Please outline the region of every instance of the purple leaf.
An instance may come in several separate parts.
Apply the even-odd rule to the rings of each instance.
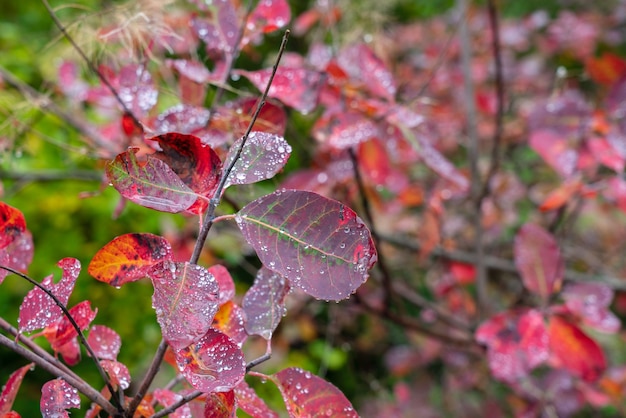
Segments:
[[[607,285],[600,283],[574,283],[567,285],[562,293],[562,296],[568,309],[575,314],[581,317],[583,322],[587,325],[601,331],[612,333],[617,332],[620,328],[621,324],[619,319],[608,309],[613,299],[614,294],[612,289]]]
[[[216,264],[207,269],[215,278],[217,282],[219,289],[219,295],[218,304],[222,305],[223,304],[232,299],[235,295],[235,285],[233,280],[230,274],[226,268],[222,265]]]
[[[292,190],[282,190],[257,199],[242,209],[237,215],[237,222],[247,242],[252,246],[263,263],[266,267],[286,277],[292,285],[319,299],[332,300],[340,300],[346,298],[367,280],[369,271],[378,257],[368,229],[354,211],[341,203],[311,192]]]
[[[237,184],[249,184],[271,178],[284,167],[292,151],[291,146],[280,136],[262,132],[251,132],[240,155],[228,177],[226,186]],[[226,158],[225,166],[228,166],[235,157],[243,139],[242,137],[232,145]]]
[[[271,339],[272,335],[286,311],[285,304],[285,298],[289,291],[289,285],[286,279],[281,275],[265,268],[261,268],[258,272],[255,278],[254,283],[244,296],[242,303],[242,307],[245,313],[246,318],[245,325],[246,332],[250,335],[259,335],[267,340]]]
[[[119,96],[126,105],[130,111],[138,115],[145,115],[157,103],[158,91],[155,87],[150,73],[143,65],[131,64],[121,68],[118,78],[119,82],[118,92]]]
[[[40,402],[40,408],[43,418],[70,418],[66,409],[71,408],[80,408],[80,398],[76,389],[68,384],[65,380],[60,378],[46,382],[42,388],[42,394]]]
[[[208,109],[183,104],[179,104],[167,110],[158,116],[154,124],[155,134],[163,134],[171,132],[177,132],[185,134],[190,134],[199,129],[205,127],[209,120],[211,113]]]
[[[245,362],[241,348],[227,336],[218,330],[210,329],[203,338],[187,347],[173,351],[179,368],[189,383],[196,389],[208,393],[229,391],[242,381],[245,374]]]
[[[322,143],[327,145],[336,150],[347,149],[358,145],[363,142],[380,136],[380,130],[377,124],[370,118],[358,112],[352,111],[343,112],[333,113],[319,119],[318,120],[314,129],[316,139]]]
[[[209,328],[218,309],[218,286],[216,280],[204,267],[187,263],[177,263],[170,261],[164,261],[156,266],[149,275],[154,286],[153,305],[157,314],[157,319],[161,327],[164,340],[175,349],[181,349],[188,346],[203,337]]]
[[[121,347],[121,337],[112,329],[102,325],[94,325],[90,331],[87,340],[98,358],[104,360],[116,360]]]
[[[521,275],[524,286],[530,291],[540,296],[545,303],[553,293],[559,290],[563,279],[564,263],[556,241],[550,233],[538,225],[527,223],[517,233],[514,244],[514,258],[516,266]]]
[[[239,30],[239,24],[236,12],[234,8],[231,0],[214,0],[210,2],[201,2],[201,9],[206,12],[200,17],[194,18],[191,23],[193,29],[198,38],[205,42],[209,51],[219,50],[225,53],[229,58],[233,54],[237,45],[237,41]]]
[[[142,206],[165,212],[177,213],[188,209],[196,202],[198,195],[185,184],[166,163],[156,158],[149,156],[146,162],[139,162],[135,156],[139,149],[133,147],[117,156],[115,160],[107,164],[106,171],[108,178],[121,195],[127,199]]]
[[[25,297],[20,307],[20,312],[18,320],[18,327],[21,333],[33,331],[39,329],[44,328],[54,323],[63,315],[62,311],[50,297],[38,288],[33,288]],[[66,258],[59,261],[58,265],[63,271],[62,279],[58,284],[54,284],[53,276],[49,276],[44,279],[41,284],[59,299],[62,304],[66,305],[80,271],[80,262],[72,258]]]

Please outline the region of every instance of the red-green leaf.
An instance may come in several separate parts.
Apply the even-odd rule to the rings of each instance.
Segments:
[[[282,190],[260,198],[247,205],[237,215],[237,222],[247,242],[252,246],[263,263],[266,267],[286,277],[292,285],[319,299],[338,300],[346,298],[367,280],[369,271],[378,257],[368,229],[354,211],[340,203],[311,192],[292,190]]]
[[[20,307],[20,312],[18,320],[18,327],[21,333],[28,332],[43,328],[54,323],[63,315],[62,311],[50,297],[38,288],[33,288],[25,297]],[[72,258],[64,258],[57,265],[63,270],[62,280],[58,283],[54,285],[53,276],[49,276],[44,279],[41,284],[59,299],[62,304],[66,305],[80,271],[80,262]]]
[[[108,243],[98,251],[91,261],[88,267],[88,273],[98,280],[114,286],[120,286],[126,283],[138,280],[146,276],[153,267],[161,261],[172,259],[172,249],[167,240],[159,236],[146,233],[132,233],[117,237]]]
[[[521,228],[515,238],[514,249],[515,264],[520,273],[525,287],[530,291],[540,296],[545,303],[554,292],[559,291],[563,278],[564,264],[556,241],[552,235],[544,229],[537,225],[528,223]]]
[[[276,384],[280,390],[286,405],[290,418],[300,418],[321,416],[334,417],[359,417],[351,404],[342,392],[330,383],[304,370],[297,368],[287,368],[270,377]]]
[[[269,90],[269,97],[275,98],[287,105],[303,113],[308,113],[315,109],[318,99],[319,91],[322,79],[318,72],[298,67],[290,67],[280,66],[277,71],[275,77]],[[256,88],[262,91],[265,89],[272,73],[272,69],[264,69],[256,71],[249,71],[239,70],[237,73],[247,78],[254,84]]]
[[[291,153],[291,147],[282,137],[275,135],[262,132],[251,132],[240,155],[228,177],[226,184],[227,186],[235,184],[249,184],[271,178],[284,167]],[[235,157],[241,145],[243,138],[241,138],[232,145],[226,158],[225,166],[228,166]]]
[[[214,318],[212,326],[213,328],[221,331],[233,340],[240,348],[247,338],[248,335],[244,327],[244,319],[245,313],[240,307],[231,301],[228,301],[220,306],[220,307]]]
[[[556,367],[561,367],[580,377],[584,380],[591,382],[597,380],[602,374],[606,368],[606,360],[603,352],[600,346],[575,325],[556,315],[551,317],[548,330],[550,339],[551,361]]]
[[[216,280],[204,267],[187,263],[177,263],[170,261],[164,261],[156,266],[149,275],[154,286],[153,303],[164,339],[173,349],[182,349],[197,341],[204,336],[209,328],[218,309],[218,286]]]
[[[178,366],[182,373],[190,384],[196,389],[205,392],[225,392],[231,390],[241,382],[245,374],[245,361],[241,350],[236,343],[224,334],[217,330],[209,329],[206,335],[196,342],[189,346],[174,352]]]
[[[102,325],[94,325],[90,330],[87,340],[98,358],[104,360],[116,360],[121,347],[121,337],[112,329]]]
[[[17,209],[2,202],[0,202],[0,249],[4,248],[7,246],[23,233],[26,231],[26,223],[23,214]]]
[[[285,304],[285,298],[289,291],[289,285],[286,279],[281,275],[265,268],[261,268],[257,274],[252,287],[246,293],[242,302],[242,307],[246,315],[245,328],[246,332],[251,335],[259,335],[267,340],[271,339],[273,333],[280,322],[286,311]]]
[[[156,388],[153,393],[154,399],[160,404],[165,407],[168,407],[178,402],[182,399],[182,395],[176,393],[166,389]],[[192,416],[191,411],[189,404],[185,404],[177,409],[173,412],[168,415],[171,418],[188,418]]]
[[[123,364],[117,361],[111,360],[101,360],[100,364],[105,371],[108,375],[111,383],[114,389],[120,388],[124,390],[128,388],[130,384],[131,378],[128,368]]]
[[[231,391],[212,393],[208,394],[207,399],[205,404],[204,415],[205,418],[235,418],[236,406],[234,391],[230,390]]]
[[[32,370],[34,363],[30,363],[18,369],[12,373],[4,386],[0,395],[0,417],[5,417],[11,410],[14,401],[25,374],[30,370]]]
[[[131,201],[142,206],[165,212],[177,213],[188,209],[196,202],[198,195],[186,185],[166,163],[149,155],[146,162],[139,162],[136,157],[139,148],[129,148],[129,150],[118,155],[115,160],[107,164],[106,171],[108,177],[112,184],[122,196]]]
[[[69,418],[69,414],[66,410],[70,408],[80,408],[80,398],[78,394],[78,390],[68,384],[65,380],[59,378],[54,380],[46,382],[42,388],[42,394],[40,402],[40,409],[43,418]]]
[[[237,406],[242,410],[253,417],[279,418],[279,416],[276,412],[272,411],[266,404],[246,382],[242,381],[236,386],[234,390],[237,402]]]

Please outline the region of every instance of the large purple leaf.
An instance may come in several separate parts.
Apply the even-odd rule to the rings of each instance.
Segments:
[[[537,225],[528,223],[519,230],[515,238],[514,247],[514,258],[516,266],[521,275],[524,286],[530,291],[540,296],[545,303],[553,292],[559,291],[563,279],[564,263],[555,239],[548,231]]]
[[[177,263],[170,261],[164,261],[156,266],[150,274],[154,288],[153,305],[157,314],[157,319],[161,327],[164,339],[173,349],[181,349],[188,346],[203,337],[209,328],[218,309],[218,286],[216,280],[204,267],[187,263]]]
[[[267,340],[270,340],[274,331],[280,322],[286,311],[284,300],[289,291],[289,285],[285,277],[266,268],[261,268],[257,274],[252,287],[248,290],[243,299],[242,306],[246,316],[245,327],[247,333],[251,335],[259,335]]]
[[[28,332],[47,327],[55,322],[63,315],[62,311],[50,297],[38,288],[33,288],[25,297],[20,307],[20,311],[18,321],[18,327],[21,333]],[[66,258],[59,261],[58,265],[63,271],[62,279],[59,283],[55,284],[53,280],[53,276],[49,276],[44,279],[41,284],[61,301],[66,306],[81,268],[79,260],[71,258]]]
[[[42,388],[42,394],[40,402],[40,408],[43,418],[59,418],[70,417],[66,409],[73,408],[80,408],[80,398],[77,389],[69,385],[65,380],[59,378],[54,380],[46,382]]]
[[[188,347],[173,351],[179,368],[189,383],[196,389],[207,393],[216,392],[225,392],[231,390],[243,380],[246,364],[241,350],[236,343],[220,331],[213,329],[209,329],[205,336]]]
[[[161,211],[175,213],[183,211],[189,208],[196,202],[198,195],[185,184],[166,163],[156,158],[149,156],[146,162],[139,162],[135,156],[139,149],[133,147],[117,156],[115,160],[107,164],[106,171],[108,178],[121,195],[127,199],[142,206]]]
[[[228,177],[226,185],[241,184],[249,184],[271,178],[284,167],[291,153],[291,147],[282,137],[268,133],[262,132],[251,132],[240,155]],[[244,138],[241,138],[232,145],[227,156],[225,166],[229,165],[235,157],[238,149],[239,149]]]
[[[286,277],[292,285],[319,299],[332,300],[339,300],[349,297],[368,277],[368,271],[377,259],[377,254],[368,229],[354,211],[337,201],[326,198],[313,192],[292,190],[282,190],[257,199],[245,207],[236,215],[237,222],[246,240],[255,250],[266,267]]]

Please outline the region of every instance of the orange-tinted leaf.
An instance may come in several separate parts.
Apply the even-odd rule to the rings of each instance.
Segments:
[[[270,377],[276,384],[280,390],[286,405],[290,418],[301,418],[318,416],[339,417],[358,417],[358,415],[344,394],[332,384],[309,372],[298,368],[287,368]]]
[[[60,378],[46,382],[42,388],[42,394],[40,402],[40,408],[43,418],[70,418],[66,409],[73,408],[80,408],[80,399],[78,390],[68,384],[65,380]]]
[[[161,328],[164,340],[175,349],[181,349],[188,346],[203,337],[212,324],[214,316],[218,309],[218,286],[214,277],[206,268],[190,263],[177,263],[170,261],[164,261],[156,266],[150,273],[154,289],[152,301],[157,314],[157,319]]]
[[[62,311],[50,297],[38,288],[33,288],[25,297],[20,307],[20,312],[18,320],[19,328],[20,332],[28,332],[43,328],[54,323],[63,315]],[[66,258],[59,261],[58,266],[64,270],[60,283],[54,284],[53,277],[49,276],[44,279],[41,284],[58,298],[60,302],[66,305],[74,286],[80,272],[80,262],[72,258]]]
[[[132,233],[117,237],[108,243],[98,251],[91,261],[88,267],[88,272],[96,279],[114,286],[120,286],[126,283],[138,280],[146,276],[153,267],[161,261],[172,259],[172,249],[167,240],[159,236],[146,233]]]
[[[606,368],[606,360],[603,352],[600,346],[575,325],[556,315],[551,317],[548,330],[550,339],[551,360],[557,367],[561,367],[578,376],[587,381],[595,381],[600,377]]]
[[[266,268],[261,268],[257,273],[253,285],[246,293],[243,299],[242,304],[246,319],[245,324],[245,329],[248,334],[253,335],[259,335],[267,340],[270,340],[274,331],[280,322],[286,312],[285,301],[286,296],[289,292],[289,285],[285,277]]]
[[[208,394],[205,405],[204,413],[204,417],[209,418],[234,418],[236,410],[236,402],[234,392],[231,390],[227,392],[217,392]]]
[[[26,231],[26,223],[23,214],[17,209],[2,202],[0,202],[0,250],[7,246],[23,233]]]
[[[44,330],[44,334],[50,343],[52,348],[56,351],[67,344],[78,335],[76,330],[66,315],[64,315],[57,323],[48,327]],[[91,301],[83,301],[69,309],[69,313],[76,323],[81,331],[87,329],[89,325],[93,320],[97,314],[97,310],[91,310]]]
[[[375,138],[369,141],[362,142],[358,148],[359,166],[363,171],[366,177],[370,178],[376,185],[386,185],[391,171],[391,163],[386,150],[382,142]]]
[[[222,332],[232,339],[240,348],[243,344],[248,336],[244,327],[244,311],[232,301],[228,301],[221,305],[213,320],[212,327]]]
[[[542,211],[557,210],[573,198],[572,197],[580,191],[582,184],[579,178],[574,178],[564,182],[555,190],[550,193],[543,201],[539,208]]]
[[[591,79],[600,84],[610,85],[616,82],[622,75],[626,74],[626,61],[618,56],[610,52],[605,52],[599,57],[589,57],[585,62],[586,69]]]
[[[353,210],[338,202],[311,192],[292,190],[281,190],[258,199],[249,204],[238,213],[236,219],[245,239],[254,249],[265,266],[287,278],[292,285],[319,299],[340,300],[348,297],[363,283],[367,280],[369,270],[377,260],[377,254],[369,230]]]
[[[255,417],[278,418],[278,414],[270,409],[267,405],[244,380],[237,385],[234,390],[238,407],[249,415]]]
[[[231,390],[243,380],[246,364],[241,350],[235,342],[218,330],[210,329],[206,335],[188,347],[174,351],[178,367],[189,383],[196,389],[207,393],[216,392],[225,392]]]
[[[26,373],[34,367],[34,363],[30,363],[18,369],[11,374],[5,385],[4,385],[0,394],[0,417],[6,417],[10,412],[17,393],[24,377]]]
[[[548,231],[537,225],[528,223],[519,230],[515,238],[514,247],[514,257],[516,266],[521,275],[525,287],[530,291],[540,296],[545,303],[554,292],[559,291],[563,278],[564,262],[555,239]]]

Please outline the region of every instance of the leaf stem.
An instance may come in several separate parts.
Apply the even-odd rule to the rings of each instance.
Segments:
[[[0,269],[3,269],[26,280],[41,290],[49,296],[62,311],[63,313],[68,319],[72,326],[75,330],[81,343],[86,349],[93,361],[101,377],[112,395],[116,392],[109,380],[106,373],[100,364],[97,356],[87,341],[80,328],[64,304],[50,291],[38,282],[27,275],[7,266],[0,265]],[[113,402],[120,412],[121,411],[122,405],[116,400]],[[112,399],[116,399],[113,396]]]

